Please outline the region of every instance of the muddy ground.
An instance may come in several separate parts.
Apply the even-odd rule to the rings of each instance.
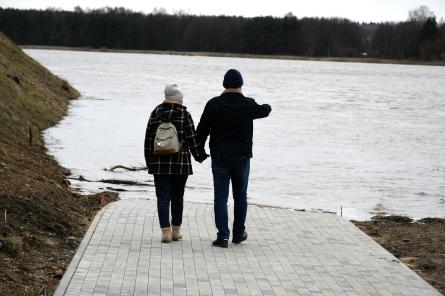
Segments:
[[[43,147],[23,147],[19,150],[2,143],[0,147],[0,285],[0,295],[51,295],[58,283],[89,225],[97,212],[106,203],[117,199],[117,195],[113,193],[106,193],[89,196],[83,196],[70,191],[64,177],[64,170],[58,166],[55,160],[44,154]],[[106,201],[101,203],[102,195]]]
[[[394,216],[386,217],[375,217],[370,221],[353,221],[353,223],[372,238],[414,271],[438,290],[445,295],[445,219],[433,218],[426,218],[415,222],[406,217]]]

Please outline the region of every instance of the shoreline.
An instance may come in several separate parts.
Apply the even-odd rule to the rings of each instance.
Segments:
[[[436,66],[445,66],[445,61],[432,61],[410,60],[400,60],[360,57],[312,57],[302,56],[280,55],[265,55],[251,54],[233,53],[211,52],[176,51],[162,50],[129,50],[102,48],[80,47],[50,46],[28,45],[18,45],[22,49],[31,49],[52,50],[75,51],[95,52],[118,53],[148,54],[165,55],[193,56],[214,57],[240,58],[261,59],[283,60],[333,62],[358,63],[386,64],[405,65]]]
[[[42,225],[55,228],[49,237],[34,235],[28,223],[26,230],[32,234],[18,235],[19,242],[13,252],[27,252],[39,247],[43,252],[64,251],[64,253],[52,253],[52,259],[47,259],[43,263],[33,264],[39,254],[22,258],[12,255],[13,260],[7,262],[25,273],[17,281],[16,290],[3,290],[3,292],[28,290],[28,294],[43,287],[45,292],[51,293],[64,271],[68,262],[72,259],[72,250],[76,248],[84,234],[80,234],[81,230],[85,231],[94,216],[96,211],[100,209],[102,198],[101,194],[89,197],[76,195],[65,183],[59,171],[62,167],[39,144],[36,148],[28,148],[22,145],[26,157],[25,161],[29,161],[32,165],[28,172],[33,176],[15,180],[21,187],[9,186],[20,193],[8,192],[13,197],[19,199],[21,194],[28,198],[27,188],[23,188],[23,181],[32,185],[48,182],[47,188],[39,188],[37,194],[47,194],[60,188],[61,192],[55,192],[52,198],[68,197],[84,207],[81,214],[76,214],[80,223],[76,228],[69,229],[75,235],[68,237],[63,233],[59,234],[58,230],[60,226],[55,224]],[[445,290],[441,283],[445,283],[444,260],[439,252],[443,247],[445,223],[442,217],[438,223],[417,223],[404,219],[397,221],[382,219],[359,221],[353,222],[356,226],[416,272],[423,278],[444,294]],[[139,53],[211,56],[223,56],[221,55],[189,54],[185,53],[120,51],[110,50],[88,50],[86,51]],[[41,167],[53,172],[48,179],[41,180],[39,176]],[[63,209],[62,214],[69,214],[61,203],[63,199],[57,201],[51,206],[57,206]],[[253,203],[248,203],[254,206],[263,207],[282,208],[275,206]],[[248,55],[243,58],[262,58],[269,59],[278,57],[263,56],[263,57]],[[42,220],[45,214],[43,211],[47,204],[36,204],[42,212]],[[14,221],[19,217],[14,217],[8,209],[8,221]],[[20,170],[24,169],[13,162],[9,167]],[[425,253],[425,239],[429,239],[426,243],[431,249],[429,253]],[[73,50],[69,48],[35,48],[40,49]],[[107,201],[112,201],[117,197],[114,195],[106,196]],[[15,156],[16,152],[5,148],[9,155]],[[35,157],[44,164],[39,164],[29,157]],[[303,60],[311,60],[326,61],[326,59],[310,59],[304,58]],[[401,229],[404,229],[404,237],[399,234]],[[38,201],[38,195],[29,197]],[[31,199],[27,199],[27,203],[32,206]],[[0,249],[0,263],[2,263],[2,254]],[[38,142],[43,142],[39,133]],[[289,210],[300,211],[299,209],[288,208]],[[410,244],[418,241],[424,244]],[[300,60],[292,56],[291,60]],[[66,221],[62,216],[60,216],[61,221]],[[352,62],[345,61],[334,60],[338,62]],[[33,178],[32,182],[25,178]],[[20,159],[23,155],[16,154]],[[235,55],[226,57],[241,57]],[[434,243],[440,243],[436,247]],[[84,49],[73,49],[80,51]],[[0,284],[0,295],[2,290]]]

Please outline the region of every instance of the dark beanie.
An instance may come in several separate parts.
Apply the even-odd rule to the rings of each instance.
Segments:
[[[238,70],[234,69],[229,69],[224,76],[224,79],[223,84],[224,88],[240,88],[243,84],[243,79],[241,74]]]

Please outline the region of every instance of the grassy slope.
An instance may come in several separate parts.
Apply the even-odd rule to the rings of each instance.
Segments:
[[[42,130],[54,124],[61,119],[67,109],[69,99],[77,98],[79,94],[65,82],[53,75],[46,69],[29,57],[11,41],[4,35],[0,32],[0,111],[0,121],[3,127],[0,131],[0,135],[21,143],[27,140],[28,132],[28,124],[36,128]],[[10,77],[16,76],[19,80],[19,84]]]
[[[41,294],[52,292],[84,233],[87,225],[98,209],[97,199],[72,193],[65,181],[65,170],[58,165],[56,161],[45,153],[41,131],[57,123],[67,111],[69,100],[80,96],[77,91],[25,54],[4,35],[0,33],[0,215],[0,295],[38,295],[37,291],[42,290]],[[29,132],[30,128],[33,135],[32,145],[29,144]]]

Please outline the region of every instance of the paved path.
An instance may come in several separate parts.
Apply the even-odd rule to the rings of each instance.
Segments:
[[[424,281],[352,224],[332,214],[297,212],[290,210],[249,206],[247,229],[249,233],[249,239],[240,245],[230,244],[228,249],[211,247],[211,242],[215,237],[212,204],[185,203],[182,241],[164,245],[160,241],[160,233],[155,200],[120,200],[107,206],[97,215],[64,276],[55,295],[277,295],[409,295],[416,296],[441,295]]]

